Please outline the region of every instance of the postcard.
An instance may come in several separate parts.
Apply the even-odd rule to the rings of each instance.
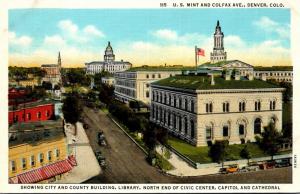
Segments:
[[[29,193],[117,193],[183,193],[241,193],[300,192],[296,185],[299,181],[299,131],[297,90],[299,59],[299,3],[282,0],[212,1],[208,0],[190,1],[174,1],[166,0],[146,1],[54,0],[26,1],[15,0],[1,2],[1,59],[1,93],[2,97],[1,144],[1,192]]]

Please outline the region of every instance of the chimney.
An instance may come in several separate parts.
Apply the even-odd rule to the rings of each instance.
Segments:
[[[237,70],[235,72],[235,80],[240,80],[240,72],[241,71]]]
[[[226,71],[225,76],[225,80],[230,80],[231,78],[231,71]]]
[[[254,79],[253,74],[251,71],[248,75],[248,80],[252,80],[251,81]]]
[[[211,85],[215,85],[214,76],[214,74],[211,74]]]

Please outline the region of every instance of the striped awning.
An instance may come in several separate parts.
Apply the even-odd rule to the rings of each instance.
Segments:
[[[20,174],[16,176],[18,181],[17,183],[26,184],[30,183],[34,183],[42,181],[67,172],[71,170],[74,167],[70,164],[69,159],[64,159],[66,160],[59,161],[40,168],[36,169]],[[76,161],[74,157],[75,163]]]

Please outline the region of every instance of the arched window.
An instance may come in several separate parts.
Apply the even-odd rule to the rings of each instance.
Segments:
[[[179,122],[179,126],[178,126],[180,133],[182,129],[182,119],[180,115],[178,118]]]
[[[194,127],[195,129],[194,125],[194,121],[192,120],[190,120],[191,136],[191,138],[194,138],[195,134],[195,132],[194,129],[195,131]]]
[[[270,101],[270,110],[275,110],[276,106],[276,104],[275,100],[271,100],[273,101]]]
[[[211,113],[213,110],[213,105],[210,101],[210,103],[206,103],[206,113]]]
[[[239,102],[239,110],[240,112],[244,112],[245,110],[246,105],[244,101],[240,101],[242,102]]]
[[[179,100],[178,108],[182,108],[182,99],[180,97]]]
[[[223,128],[223,137],[228,137],[229,135],[229,129],[228,125],[224,125]]]
[[[245,125],[243,124],[239,124],[239,135],[241,136],[245,135]]]
[[[173,128],[176,129],[177,128],[176,125],[176,116],[173,112]]]
[[[167,125],[170,126],[171,122],[170,124],[171,116],[170,112],[168,112],[167,121]]]
[[[228,102],[224,102],[223,105],[223,112],[229,112],[229,103]]]
[[[260,118],[256,118],[254,122],[254,134],[261,134],[261,122],[262,122]]]
[[[261,102],[260,101],[256,101],[255,104],[255,111],[260,111],[261,109]]]
[[[186,135],[188,131],[188,124],[187,119],[188,118],[184,117],[184,130]]]
[[[188,102],[186,98],[184,100],[184,107],[186,111],[188,107]]]
[[[207,140],[211,140],[212,138],[212,127],[210,126],[206,126],[206,138]]]
[[[194,102],[195,101],[191,100],[191,112],[194,113]]]

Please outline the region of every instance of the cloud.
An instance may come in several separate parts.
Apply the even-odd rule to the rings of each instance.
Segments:
[[[61,30],[70,34],[76,34],[78,31],[78,26],[75,24],[70,20],[62,20],[58,22],[58,26]]]
[[[88,35],[91,35],[99,37],[103,37],[105,36],[103,32],[98,29],[93,25],[90,25],[86,26],[83,30],[84,33]]]
[[[15,32],[9,32],[8,37],[10,45],[11,43],[13,46],[17,46],[26,47],[30,46],[32,42],[32,38],[28,36],[20,36],[18,37]]]
[[[172,40],[177,40],[178,38],[177,32],[173,30],[167,29],[160,29],[158,30],[157,30],[151,33],[154,36],[161,39]]]
[[[63,38],[59,35],[55,35],[51,36],[46,36],[44,39],[44,44],[46,45],[50,45],[50,46],[54,45],[58,45],[61,46],[65,44],[65,42]]]
[[[282,24],[275,21],[269,18],[270,17],[263,16],[258,20],[253,22],[254,25],[266,32],[271,33],[275,33],[281,38],[289,38],[290,36],[290,26],[287,24]]]

